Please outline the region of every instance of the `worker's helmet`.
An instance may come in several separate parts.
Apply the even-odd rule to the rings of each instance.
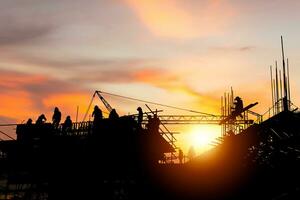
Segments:
[[[140,111],[143,109],[140,107],[138,107],[137,110]]]
[[[238,96],[234,98],[236,99],[234,100],[238,100],[242,99]]]

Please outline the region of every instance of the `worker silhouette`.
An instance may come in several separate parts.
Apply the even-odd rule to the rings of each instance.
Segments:
[[[26,125],[32,125],[33,120],[30,118],[29,118],[26,123]]]
[[[179,163],[182,164],[183,162],[182,163],[183,159],[183,152],[180,148],[179,150],[179,154],[178,159],[179,157]]]
[[[115,120],[119,118],[119,116],[115,109],[112,109],[109,115],[109,119]]]
[[[141,107],[139,107],[137,108],[138,114],[138,119],[137,123],[138,121],[138,126],[139,128],[142,127],[143,116],[143,112]]]
[[[67,116],[63,124],[62,128],[62,132],[66,134],[67,132],[71,131],[72,127],[72,121],[70,116]]]
[[[44,124],[47,119],[46,118],[44,114],[41,114],[36,121],[36,125],[40,125]]]
[[[243,118],[242,114],[243,108],[243,103],[242,99],[238,96],[236,97],[235,98],[234,105],[232,113],[233,116],[241,116],[239,117]]]
[[[96,105],[94,108],[94,110],[92,114],[92,117],[94,117],[93,125],[95,126],[97,124],[103,119],[103,114],[101,109]]]
[[[61,120],[61,113],[58,108],[59,107],[55,107],[53,116],[52,117],[52,122],[54,123],[52,123],[55,129],[57,129]]]

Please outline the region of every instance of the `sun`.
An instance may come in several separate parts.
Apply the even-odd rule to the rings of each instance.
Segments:
[[[212,148],[213,147],[212,142],[217,139],[216,138],[220,136],[220,129],[218,126],[208,125],[201,125],[193,127],[192,127],[189,133],[189,145],[193,147],[196,151],[197,154],[200,154]]]

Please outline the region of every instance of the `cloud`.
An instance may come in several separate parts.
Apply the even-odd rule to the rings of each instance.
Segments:
[[[0,70],[0,79],[2,80],[0,84],[0,93],[1,115],[6,117],[13,118],[20,120],[35,116],[42,112],[50,112],[50,111],[54,105],[50,108],[50,105],[45,103],[48,98],[64,94],[65,95],[69,94],[80,93],[83,97],[84,95],[88,96],[90,95],[88,91],[75,84],[65,81],[63,81],[51,78],[44,75],[38,75],[26,74],[14,71]]]
[[[33,42],[43,38],[45,36],[49,34],[54,29],[52,28],[54,27],[41,25],[42,26],[30,25],[22,25],[12,21],[0,29],[0,46],[5,46],[10,45],[15,46],[13,45],[29,44],[29,42]]]
[[[147,64],[155,62],[155,59],[146,59],[140,58],[142,59],[132,58],[96,58],[92,57],[78,56],[62,57],[62,58],[39,55],[30,55],[30,54],[14,52],[15,53],[7,54],[5,55],[5,59],[10,62],[13,62],[19,64],[24,64],[43,68],[48,67],[46,68],[58,69],[60,68],[76,70],[88,70],[105,69],[103,68],[110,69],[118,69],[142,66],[149,65]]]
[[[51,22],[51,17],[42,14],[42,8],[39,2],[32,0],[25,2],[13,0],[5,0],[1,1],[0,12],[0,22],[1,26],[0,31],[0,46],[21,46],[27,44],[31,44],[39,41],[39,42],[43,43],[45,41],[41,40],[51,33],[56,29],[58,24]],[[47,12],[46,8],[43,12]]]
[[[189,4],[186,2],[167,0],[163,1],[159,0],[125,0],[128,4],[147,28],[154,34],[161,37],[180,38],[192,38],[221,33],[228,24],[235,12],[232,5],[227,1],[204,0],[204,1],[193,2],[193,4]]]
[[[243,52],[255,50],[257,48],[256,46],[247,45],[243,46],[222,46],[210,48],[213,50],[219,51],[230,52]]]

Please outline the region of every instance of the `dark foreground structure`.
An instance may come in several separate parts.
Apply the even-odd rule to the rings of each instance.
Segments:
[[[141,128],[133,117],[121,117],[117,119],[104,119],[96,126],[90,122],[73,124],[73,128],[68,131],[62,131],[60,127],[55,128],[50,124],[34,125],[18,125],[17,130],[17,141],[0,141],[0,157],[1,199],[144,199],[266,199],[300,199],[300,113],[284,111],[259,124],[255,124],[244,130],[240,134],[223,137],[222,143],[212,150],[193,161],[183,164],[165,163],[164,153],[176,151],[161,135],[146,128]]]

